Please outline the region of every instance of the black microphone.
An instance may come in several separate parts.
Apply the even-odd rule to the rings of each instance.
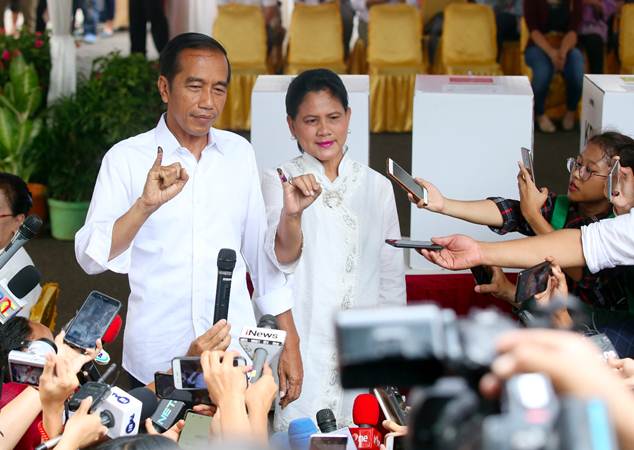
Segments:
[[[328,408],[319,410],[316,414],[316,418],[317,424],[319,428],[322,433],[329,433],[333,432],[337,430],[337,426],[336,419],[332,410]]]
[[[29,215],[24,221],[16,233],[13,238],[0,254],[0,269],[6,265],[6,264],[21,247],[38,233],[42,225],[42,221],[37,215]]]
[[[182,419],[187,409],[185,402],[177,400],[165,399],[161,399],[155,412],[151,417],[152,422],[155,428],[161,433],[165,432],[173,426],[178,420]]]
[[[217,265],[218,270],[215,303],[213,324],[217,323],[219,320],[223,319],[227,320],[228,314],[230,291],[231,287],[232,275],[236,262],[236,252],[232,249],[222,248],[218,254]]]

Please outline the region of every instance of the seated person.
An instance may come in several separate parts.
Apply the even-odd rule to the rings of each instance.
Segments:
[[[614,14],[616,10],[616,4],[615,0],[583,0],[582,19],[578,37],[580,47],[585,50],[588,60],[589,72],[593,74],[599,74],[603,73],[604,59],[604,46],[607,42],[608,34],[608,22]]]
[[[577,106],[581,97],[584,68],[583,56],[577,47],[577,34],[581,21],[582,0],[533,0],[524,2],[524,17],[531,36],[525,51],[525,62],[532,70],[532,78],[531,83],[534,94],[534,111],[537,127],[543,132],[551,133],[556,130],[555,126],[545,113],[545,102],[551,81],[555,72],[562,72],[566,86],[566,111],[562,124],[563,129],[568,131],[574,128]],[[560,43],[555,39],[551,39],[548,33],[564,33]]]
[[[7,173],[0,173],[0,248],[6,247],[22,224],[32,204],[31,196],[25,182],[17,176]],[[13,256],[4,267],[0,268],[0,279],[9,280],[19,271],[26,266],[34,264],[23,246]],[[41,293],[41,288],[39,284],[22,299],[27,303],[18,315],[28,318],[32,307],[37,301]]]

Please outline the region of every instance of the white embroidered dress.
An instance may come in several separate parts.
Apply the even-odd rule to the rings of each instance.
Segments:
[[[275,430],[285,430],[294,418],[308,417],[314,420],[317,410],[330,407],[341,427],[351,424],[352,403],[358,391],[344,393],[340,386],[337,365],[333,320],[336,312],[354,307],[372,307],[392,305],[404,305],[406,301],[403,252],[385,244],[385,238],[397,238],[401,236],[392,185],[386,178],[373,170],[345,156],[340,164],[338,178],[331,182],[325,175],[322,164],[310,155],[304,154],[281,166],[286,175],[297,176],[312,172],[323,187],[322,195],[302,214],[303,247],[302,255],[294,266],[278,266],[288,274],[294,302],[293,313],[299,336],[304,370],[304,379],[301,397],[282,410],[276,405]],[[262,175],[262,188],[266,206],[269,229],[267,240],[267,251],[275,263],[274,239],[283,203],[283,191],[277,172],[271,169]]]

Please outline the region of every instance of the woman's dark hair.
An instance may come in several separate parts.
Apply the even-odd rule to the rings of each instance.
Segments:
[[[598,146],[606,155],[610,159],[615,156],[620,155],[622,151],[628,148],[634,148],[634,139],[626,135],[613,131],[607,131],[589,138],[588,144],[593,144]],[[623,162],[621,162],[622,166]]]
[[[0,190],[6,195],[13,217],[22,214],[26,215],[32,206],[32,197],[25,182],[20,177],[8,173],[0,172]]]
[[[179,56],[182,51],[186,49],[206,49],[215,52],[221,53],[226,59],[228,68],[227,85],[230,81],[231,77],[231,66],[225,49],[218,41],[207,35],[199,33],[188,32],[177,35],[168,42],[160,54],[159,62],[160,74],[166,77],[170,84],[176,75],[181,69],[179,62]]]
[[[310,92],[319,92],[325,90],[339,100],[345,111],[348,109],[348,94],[344,85],[340,77],[333,71],[326,69],[312,69],[301,73],[291,81],[287,90],[285,101],[287,115],[293,119],[297,116],[298,110],[305,96]]]
[[[23,317],[14,316],[4,324],[0,326],[0,370],[2,373],[2,377],[0,381],[7,381],[4,376],[8,376],[8,356],[10,351],[22,349],[31,334],[31,330],[29,320]]]
[[[168,438],[160,435],[139,434],[132,436],[122,437],[107,441],[97,445],[89,447],[90,450],[175,450],[180,450],[180,448],[175,442]]]

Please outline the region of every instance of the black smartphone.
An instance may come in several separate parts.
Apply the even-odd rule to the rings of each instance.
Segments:
[[[386,239],[385,242],[389,245],[399,248],[421,249],[425,249],[435,251],[439,251],[443,249],[442,245],[435,244],[430,241],[421,241],[405,239]]]
[[[209,447],[210,429],[212,417],[196,413],[188,410],[184,418],[185,423],[178,439],[178,445],[184,450],[195,450]]]
[[[428,193],[426,189],[417,184],[412,176],[395,162],[391,158],[387,158],[387,173],[389,177],[395,181],[405,190],[413,195],[416,201],[422,200],[426,205],[428,202]]]
[[[110,386],[104,383],[96,382],[91,382],[84,383],[79,390],[73,394],[68,404],[70,411],[75,411],[79,408],[81,401],[89,396],[92,397],[92,403],[89,411],[94,411],[96,407],[109,396],[111,391]]]
[[[174,379],[172,373],[162,372],[156,372],[154,378],[156,396],[162,399],[177,400],[182,401],[192,406],[198,404],[212,405],[212,403],[207,389],[191,390],[186,390],[176,389],[174,385]]]
[[[470,269],[475,279],[477,285],[490,284],[492,280],[493,276],[492,269],[488,266],[481,265],[479,266],[475,266]]]
[[[399,425],[407,425],[407,417],[406,406],[402,396],[396,387],[392,386],[381,386],[373,389],[372,393],[376,397],[382,412],[386,419],[391,421]]]
[[[537,294],[544,291],[547,287],[548,279],[551,272],[551,262],[546,261],[520,272],[519,273],[517,278],[516,293],[515,299],[516,303],[521,304],[532,298]]]
[[[121,307],[121,303],[117,300],[97,291],[92,291],[87,298],[73,319],[66,333],[64,340],[67,344],[77,348],[84,349],[95,348],[96,340],[102,338]]]

